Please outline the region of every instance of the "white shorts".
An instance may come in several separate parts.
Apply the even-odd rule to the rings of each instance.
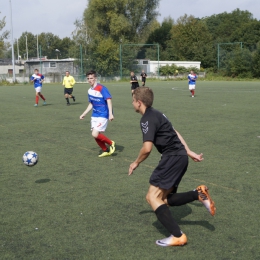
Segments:
[[[108,124],[108,119],[101,117],[91,117],[91,130],[95,129],[96,130],[100,132],[105,132],[106,129]]]
[[[189,90],[194,90],[195,89],[195,85],[189,85]]]
[[[41,92],[42,87],[36,87],[35,90],[37,93]]]

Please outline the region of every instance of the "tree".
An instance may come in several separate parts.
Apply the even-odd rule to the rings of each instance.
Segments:
[[[0,35],[0,57],[3,57],[4,56],[4,52],[7,50],[8,46],[5,42],[5,41],[9,36],[9,31],[5,30],[7,31],[3,31]],[[5,19],[5,17],[3,17],[0,21],[0,33],[3,30],[6,24]],[[0,13],[1,15],[1,11]]]
[[[171,55],[172,60],[182,60],[197,61],[201,61],[203,67],[208,67],[214,59],[213,52],[212,53],[213,48],[212,39],[211,35],[208,30],[207,25],[202,21],[198,19],[193,16],[188,16],[185,14],[184,16],[180,17],[177,21],[173,26],[171,30],[171,39],[167,43],[168,47],[171,51],[170,55]]]
[[[156,10],[160,0],[141,0],[137,1],[131,0],[89,0],[88,5],[84,12],[83,18],[84,24],[82,28],[86,27],[89,51],[89,58],[92,62],[92,66],[99,71],[102,75],[112,75],[119,71],[119,43],[137,43],[141,38],[143,41],[143,36],[150,28],[155,19],[158,14]]]
[[[51,33],[42,33],[38,35],[38,43],[39,57],[41,54],[41,57],[47,56],[48,59],[65,58],[71,57],[70,56],[70,49],[74,44],[74,43],[70,38],[66,37],[62,39],[61,39],[57,36]],[[21,56],[25,58],[27,53],[26,52],[26,36],[27,38],[28,54],[28,58],[37,57],[38,53],[37,52],[37,35],[33,35],[32,33],[28,32],[23,32],[21,36],[20,36],[18,40],[19,46],[19,51]],[[14,44],[14,46],[17,46],[17,39]],[[16,49],[15,47],[15,51],[16,53]]]

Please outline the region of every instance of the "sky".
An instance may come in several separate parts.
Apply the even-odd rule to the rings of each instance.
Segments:
[[[38,0],[0,0],[0,20],[5,16],[6,22],[5,30],[11,30],[10,5],[10,1],[12,6],[13,38],[19,38],[23,32],[27,31],[36,34],[51,32],[61,38],[70,37],[72,32],[75,28],[74,23],[76,19],[82,18],[83,12],[87,5],[87,0]],[[157,19],[160,23],[165,18],[169,16],[176,20],[185,14],[192,15],[200,18],[220,13],[227,12],[229,13],[238,8],[241,10],[246,10],[252,13],[254,18],[260,20],[260,0],[207,0],[183,0],[179,1],[171,0],[160,0],[159,12],[160,14]]]

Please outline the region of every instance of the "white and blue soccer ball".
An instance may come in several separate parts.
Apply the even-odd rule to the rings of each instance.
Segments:
[[[25,152],[22,159],[24,164],[27,166],[33,166],[37,164],[38,160],[38,158],[39,158],[37,153],[33,151],[29,151]]]

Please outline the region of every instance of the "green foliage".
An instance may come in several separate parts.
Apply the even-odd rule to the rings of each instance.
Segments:
[[[39,48],[39,55],[43,56],[47,56],[48,59],[64,58],[68,58],[71,57],[70,55],[72,47],[74,44],[73,40],[67,37],[60,39],[58,36],[51,33],[42,33],[38,35],[38,44],[40,49],[41,47],[41,51]],[[19,51],[20,55],[24,58],[26,58],[26,38],[27,36],[28,54],[28,58],[37,57],[37,35],[33,35],[32,33],[28,32],[23,32],[21,36],[20,36],[18,40],[19,44]],[[15,47],[15,55],[17,50]],[[17,41],[14,44],[16,47]],[[58,53],[56,50],[57,48],[59,51]]]
[[[8,46],[9,47],[5,42],[5,41],[8,37],[9,35],[9,31],[6,30],[6,31],[1,32],[4,28],[6,24],[5,19],[5,18],[4,16],[1,20],[0,18],[0,33],[1,31],[0,38],[0,58],[4,56],[4,54],[7,50]],[[0,13],[1,15],[1,11]]]
[[[174,64],[170,65],[168,65],[160,67],[160,75],[165,76],[176,76],[180,74],[188,73],[192,70],[196,73],[200,72],[199,71],[198,68],[194,67],[190,67],[188,68],[181,66],[177,66]]]
[[[119,46],[121,43],[136,42],[143,38],[143,33],[147,33],[147,30],[152,29],[151,25],[154,21],[158,13],[157,13],[156,9],[158,6],[159,0],[152,0],[148,1],[144,0],[137,1],[131,0],[89,0],[88,6],[85,10],[83,20],[84,25],[81,25],[82,28],[85,28],[88,39],[87,48],[89,48],[87,52],[88,57],[91,61],[89,65],[103,75],[110,75],[119,72]],[[76,34],[74,38],[78,38]]]

